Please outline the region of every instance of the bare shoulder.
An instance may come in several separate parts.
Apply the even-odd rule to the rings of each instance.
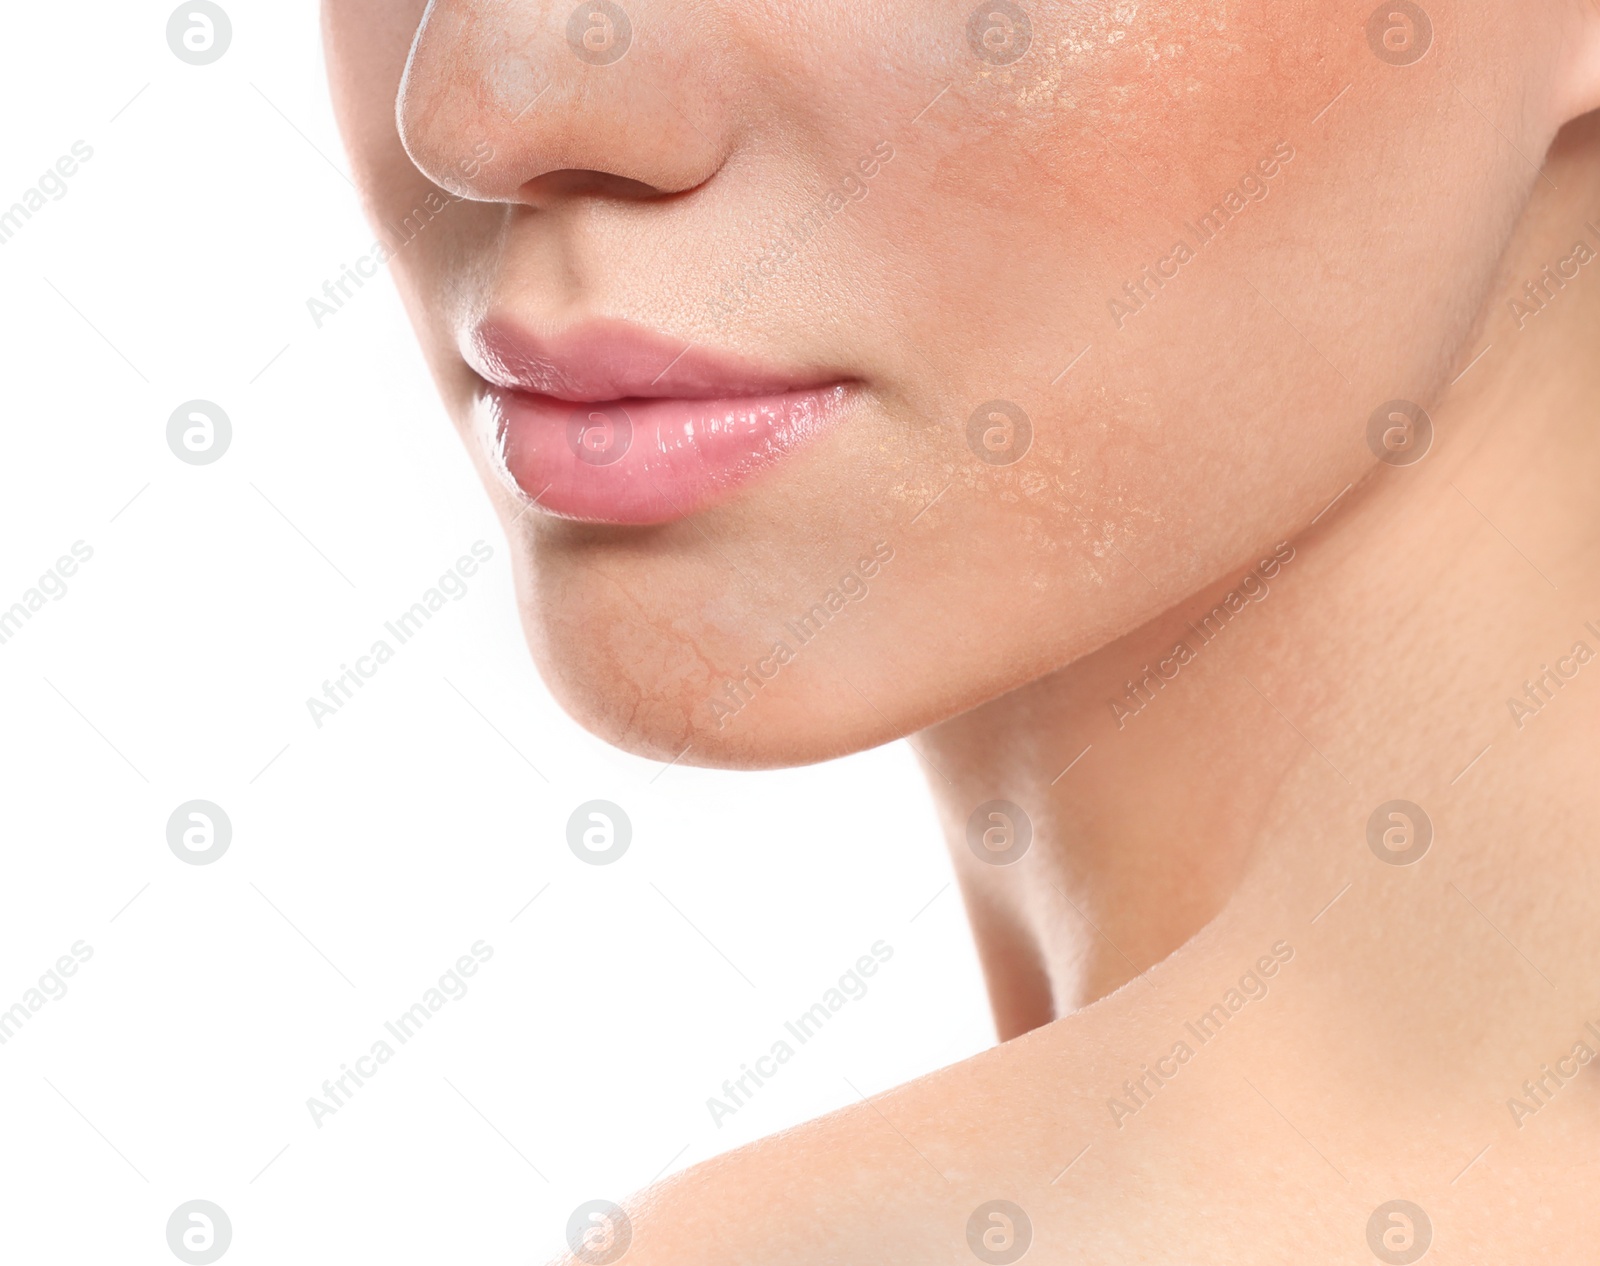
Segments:
[[[1066,1261],[1088,1218],[1104,1223],[1120,1165],[1157,1142],[1156,1130],[1132,1141],[1108,1112],[1095,1051],[1118,1021],[1111,1010],[1064,1019],[955,1065],[692,1167],[626,1201],[628,1245],[623,1257],[611,1257],[616,1242],[598,1222],[594,1249],[565,1257],[561,1266],[587,1266],[614,1261],[626,1266],[729,1266],[759,1261],[772,1266],[819,1266],[859,1262],[882,1266],[925,1266],[929,1262],[992,1263]],[[1121,1161],[1111,1155],[1114,1140],[1124,1144]]]
[[[1450,1242],[1488,1244],[1510,1235],[1530,1194],[1567,1212],[1569,1229],[1600,1221],[1570,1162],[1579,1157],[1600,1164],[1597,1145],[1552,1137],[1564,1154],[1553,1160],[1546,1146],[1489,1133],[1501,1160],[1452,1183],[1494,1126],[1469,1114],[1449,1124],[1458,1092],[1442,1088],[1373,1106],[1369,1071],[1353,1054],[1362,1044],[1312,1046],[1303,1040],[1325,1000],[1272,991],[1251,1002],[1213,965],[1155,987],[1144,983],[958,1064],[695,1166],[626,1200],[627,1244],[620,1257],[599,1223],[594,1247],[562,1259],[562,1266],[905,1266],[1080,1262],[1229,1264],[1374,1260],[1372,1241],[1391,1253]],[[1550,1224],[1548,1249],[1555,1252],[1566,1233]]]

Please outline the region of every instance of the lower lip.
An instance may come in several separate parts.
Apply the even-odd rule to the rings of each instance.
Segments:
[[[771,395],[715,399],[658,398],[582,403],[491,387],[481,396],[482,422],[504,471],[535,507],[555,516],[593,522],[634,525],[662,524],[685,518],[718,502],[814,438],[833,422],[846,400],[847,387],[836,385]]]

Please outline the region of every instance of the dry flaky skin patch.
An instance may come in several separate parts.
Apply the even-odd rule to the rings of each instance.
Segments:
[[[524,621],[537,662],[563,706],[599,736],[637,754],[672,759],[692,737],[694,704],[709,691],[715,670],[700,652],[696,624],[682,616],[664,618],[660,602],[640,599],[630,592],[625,569],[614,563],[587,564],[579,574],[558,578],[555,567],[522,576]]]

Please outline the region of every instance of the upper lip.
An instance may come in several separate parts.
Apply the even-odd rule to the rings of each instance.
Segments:
[[[507,318],[491,317],[478,324],[463,341],[462,352],[469,365],[484,379],[499,387],[580,403],[646,398],[718,399],[770,395],[839,382],[839,376],[791,371],[764,366],[742,357],[662,334],[629,322],[594,318],[553,333],[535,333]]]

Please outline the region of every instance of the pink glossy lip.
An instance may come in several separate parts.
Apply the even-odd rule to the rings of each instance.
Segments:
[[[596,522],[639,525],[672,522],[712,505],[820,433],[840,410],[849,388],[839,376],[772,369],[619,322],[589,322],[549,338],[533,335],[505,321],[489,320],[476,328],[462,352],[487,385],[480,396],[482,427],[506,473],[537,508],[558,516]]]

